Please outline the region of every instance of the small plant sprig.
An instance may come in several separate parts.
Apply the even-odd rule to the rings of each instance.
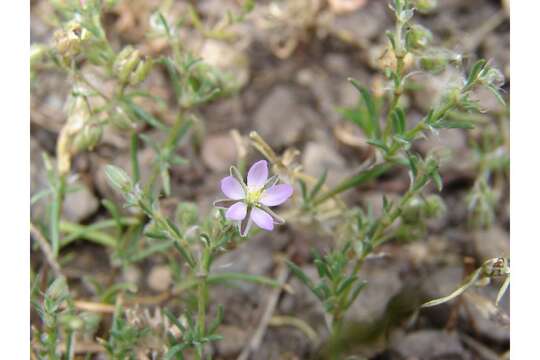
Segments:
[[[59,352],[59,345],[63,342],[65,349],[66,359],[72,359],[74,355],[73,350],[75,332],[83,327],[83,321],[75,314],[72,301],[66,281],[64,277],[59,277],[51,283],[43,295],[42,302],[33,301],[32,303],[39,315],[43,324],[42,330],[38,331],[34,334],[35,340],[41,349],[39,355],[45,358],[56,359],[62,358]]]
[[[360,104],[356,108],[345,109],[342,113],[345,118],[355,124],[363,131],[367,143],[377,150],[370,166],[331,189],[321,191],[326,175],[323,175],[310,191],[305,182],[300,180],[303,200],[302,212],[313,215],[322,213],[327,202],[345,191],[374,179],[398,166],[404,166],[408,169],[410,180],[409,188],[399,199],[391,201],[384,197],[382,214],[377,218],[360,210],[352,212],[353,216],[345,217],[350,225],[343,227],[348,229],[344,234],[344,245],[339,246],[327,255],[314,255],[320,281],[315,283],[296,265],[288,263],[293,272],[322,302],[328,317],[328,327],[333,337],[338,337],[345,313],[366,284],[359,279],[359,273],[366,258],[385,242],[397,238],[415,239],[423,236],[424,220],[441,215],[445,208],[443,200],[435,195],[425,195],[424,191],[429,183],[434,183],[438,191],[442,191],[443,181],[439,172],[439,160],[435,154],[429,154],[424,158],[412,151],[413,142],[425,137],[428,131],[436,135],[440,129],[471,129],[476,126],[470,118],[456,119],[449,116],[452,111],[481,112],[480,104],[474,100],[473,93],[477,87],[482,86],[493,92],[499,101],[504,102],[499,93],[502,75],[485,60],[477,61],[460,84],[451,85],[440,102],[435,104],[422,119],[413,126],[409,125],[407,110],[401,101],[409,79],[416,71],[408,72],[407,60],[417,58],[420,70],[439,74],[450,64],[462,62],[460,56],[444,49],[435,49],[429,45],[433,37],[428,30],[412,22],[415,2],[407,0],[394,0],[390,7],[396,17],[395,30],[386,34],[390,43],[387,51],[394,60],[383,70],[389,82],[388,100],[385,121],[382,121],[385,101],[376,97],[366,88],[353,79],[348,79],[360,93]],[[343,209],[337,213],[342,218]],[[482,161],[484,172],[486,161]]]
[[[169,335],[171,346],[165,358],[172,358],[183,351],[191,348],[195,349],[197,358],[204,359],[204,344],[221,339],[216,330],[222,320],[223,314],[220,307],[216,318],[208,325],[207,312],[209,304],[209,283],[213,261],[235,241],[239,232],[243,237],[248,233],[244,230],[236,232],[234,226],[226,220],[240,221],[237,217],[217,212],[206,226],[191,226],[194,220],[186,220],[194,217],[189,206],[180,207],[180,226],[164,216],[159,207],[158,202],[142,190],[140,185],[132,180],[126,172],[119,168],[109,165],[106,169],[107,177],[112,187],[122,194],[126,202],[125,207],[139,209],[148,217],[149,221],[144,230],[144,235],[149,238],[173,244],[180,254],[188,270],[186,276],[195,282],[197,290],[196,294],[197,304],[196,315],[189,312],[184,315],[185,323],[181,323],[170,312],[166,312],[167,317],[181,330],[181,337]],[[271,187],[266,188],[266,193],[254,185],[266,183],[267,166],[265,160],[254,165],[248,176],[248,185],[252,191],[262,192],[259,196],[269,206],[283,202],[289,197],[292,188],[275,185],[277,178],[273,178]],[[223,280],[230,278],[277,286],[277,282],[264,277],[245,274],[226,273],[221,276]],[[223,186],[225,194],[236,198],[235,202],[241,200],[240,195],[244,196],[243,189],[239,182],[233,178],[225,178]],[[248,218],[249,222],[254,221],[259,225],[259,220]],[[251,207],[259,206],[249,203]],[[286,192],[282,193],[283,188]]]

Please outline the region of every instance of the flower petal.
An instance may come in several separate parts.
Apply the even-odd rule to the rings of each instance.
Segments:
[[[256,225],[265,230],[271,231],[274,227],[273,220],[271,216],[269,214],[262,210],[258,208],[254,207],[251,212],[251,218]]]
[[[247,208],[246,204],[243,202],[238,202],[233,205],[227,210],[225,215],[227,219],[235,221],[239,221],[243,220],[246,216]]]
[[[230,199],[239,200],[244,198],[245,196],[242,186],[233,176],[229,176],[221,179],[221,189],[224,194]]]
[[[248,172],[247,179],[247,184],[250,189],[259,189],[263,187],[268,177],[268,166],[266,160],[260,160],[251,166]]]
[[[288,184],[278,184],[280,185],[275,185],[271,187],[263,192],[260,199],[260,203],[269,206],[275,206],[279,205],[283,203],[292,195],[293,191],[293,187]]]

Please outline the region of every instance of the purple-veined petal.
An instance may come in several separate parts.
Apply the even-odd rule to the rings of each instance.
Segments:
[[[246,217],[247,207],[245,203],[240,201],[241,202],[238,202],[233,205],[227,210],[225,215],[227,219],[235,221],[240,221],[244,219]]]
[[[242,186],[235,178],[231,176],[227,176],[221,180],[221,189],[224,194],[230,199],[239,200],[244,198],[245,196]]]
[[[254,207],[251,212],[251,218],[256,225],[265,230],[271,231],[274,227],[273,219],[272,218],[269,214],[262,210],[258,208]]]
[[[260,160],[251,166],[248,172],[247,179],[247,184],[250,189],[259,189],[263,187],[268,177],[268,166],[266,160]]]
[[[292,195],[293,191],[293,187],[288,184],[278,184],[280,185],[275,185],[271,187],[263,192],[260,199],[260,203],[261,203],[267,206],[275,206],[279,205],[283,203]]]

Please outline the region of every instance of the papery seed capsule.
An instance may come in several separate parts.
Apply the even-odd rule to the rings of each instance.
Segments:
[[[430,31],[426,28],[417,24],[413,24],[410,28],[406,35],[406,42],[407,48],[411,50],[411,51],[424,49],[428,46],[432,39],[432,35]]]
[[[480,76],[480,80],[487,85],[491,85],[493,86],[500,87],[504,85],[505,79],[504,75],[498,69],[491,67],[485,71],[484,70]]]
[[[72,151],[74,154],[85,150],[91,150],[100,142],[103,132],[103,128],[101,124],[95,122],[85,124],[81,131],[77,133],[74,137],[72,145]]]
[[[55,46],[58,52],[65,58],[72,58],[76,56],[80,53],[83,42],[89,38],[89,32],[81,26],[79,22],[74,20],[70,22],[66,25],[64,29],[58,30],[54,33]]]
[[[113,65],[113,70],[118,80],[123,84],[127,84],[129,81],[133,71],[137,68],[141,60],[139,51],[135,49],[131,46],[126,46],[117,56]]]
[[[432,11],[436,8],[438,1],[436,0],[414,0],[414,6],[418,12],[425,14],[428,13]]]

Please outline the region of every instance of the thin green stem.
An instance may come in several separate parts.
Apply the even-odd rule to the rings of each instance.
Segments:
[[[66,179],[64,175],[60,175],[58,181],[56,185],[54,196],[54,200],[52,204],[51,212],[50,233],[51,243],[54,256],[56,258],[58,255],[60,247],[60,221],[61,219],[63,202],[65,197],[66,183]]]
[[[182,115],[178,115],[177,119],[175,123],[169,133],[167,138],[161,148],[167,149],[171,149],[177,140],[180,133],[183,129],[185,120]],[[153,189],[156,180],[160,173],[161,168],[158,161],[156,162],[153,168],[149,178],[144,188],[144,193],[149,194]]]
[[[133,181],[136,183],[138,183],[140,179],[140,168],[138,159],[137,155],[138,151],[138,135],[136,131],[137,130],[132,130],[131,134],[130,135],[130,155],[132,171]]]

